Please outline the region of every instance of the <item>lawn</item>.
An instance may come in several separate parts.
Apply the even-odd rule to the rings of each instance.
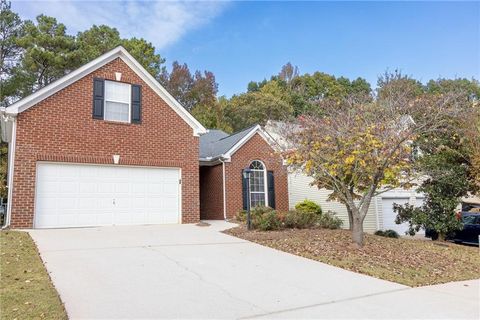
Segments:
[[[356,250],[351,244],[350,232],[346,230],[308,229],[287,229],[280,231],[247,231],[243,225],[232,229],[226,230],[225,233],[269,247],[360,273],[410,286],[421,286],[441,283],[479,278],[480,255],[478,248],[448,243],[440,243],[420,240],[387,238],[369,234],[365,234],[365,247]]]
[[[63,305],[42,262],[35,245],[28,233],[15,231],[0,231],[0,319],[68,319]]]

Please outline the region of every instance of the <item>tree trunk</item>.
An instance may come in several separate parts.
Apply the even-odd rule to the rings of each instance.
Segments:
[[[351,209],[350,209],[348,205],[346,205],[347,213],[348,213],[349,225],[349,230],[353,231],[353,213]]]
[[[354,218],[353,221],[353,225],[351,226],[352,234],[352,239],[355,244],[359,247],[363,247],[364,243],[363,224],[363,223],[362,219]]]

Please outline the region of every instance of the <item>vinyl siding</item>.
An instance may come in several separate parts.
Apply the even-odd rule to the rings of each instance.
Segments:
[[[326,201],[331,191],[324,189],[319,189],[316,187],[309,184],[314,180],[302,173],[294,172],[296,173],[289,173],[288,177],[289,191],[289,207],[294,208],[296,204],[306,199],[313,201],[319,204],[324,212],[329,210],[335,212],[338,217],[342,219],[344,223],[342,227],[348,229],[349,227],[348,214],[345,205],[335,201]],[[374,198],[371,203],[370,207],[364,222],[364,230],[367,232],[373,232],[377,230],[377,223],[376,212],[378,204],[378,199]]]

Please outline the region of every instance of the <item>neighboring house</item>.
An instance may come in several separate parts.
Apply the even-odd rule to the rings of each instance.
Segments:
[[[6,108],[1,109],[2,139],[9,143],[8,202],[7,223],[16,228],[43,228],[166,223],[192,223],[200,220],[199,159],[199,136],[207,130],[191,115],[121,46],[105,54],[27,97]]]
[[[220,130],[212,130],[200,137],[200,210],[202,219],[233,219],[238,211],[246,209],[249,199],[251,207],[259,205],[266,205],[281,211],[288,210],[287,170],[283,164],[283,160],[271,145],[268,137],[259,125],[257,125],[230,135]],[[246,167],[252,169],[250,181],[250,188],[247,188],[247,181],[243,176],[243,171]],[[246,196],[249,189],[250,195]]]
[[[415,192],[415,190],[393,189],[377,196],[373,198],[366,217],[364,221],[364,231],[371,232],[378,230],[393,229],[403,236],[408,227],[406,223],[398,225],[395,222],[396,214],[393,210],[393,203],[402,204],[409,203],[413,205],[420,206],[423,202],[423,196]],[[335,201],[327,201],[328,197],[332,191],[325,189],[319,189],[315,186],[312,186],[313,178],[306,176],[303,172],[288,170],[288,193],[289,207],[294,208],[296,204],[306,199],[308,199],[318,203],[324,211],[330,210],[334,212],[342,219],[344,228],[349,228],[349,223],[348,214],[345,205]],[[285,147],[285,140],[283,137],[284,126],[282,122],[270,121],[265,125],[264,130],[268,135],[271,141],[275,141],[277,145]]]

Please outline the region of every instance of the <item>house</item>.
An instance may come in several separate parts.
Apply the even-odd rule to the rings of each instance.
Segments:
[[[14,228],[47,228],[147,224],[196,223],[202,218],[230,218],[243,207],[242,169],[248,166],[254,170],[251,182],[251,203],[263,203],[287,209],[287,176],[279,155],[275,154],[265,139],[265,133],[257,126],[229,136],[219,131],[208,131],[168,93],[123,47],[117,47],[69,74],[6,108],[0,109],[0,117],[2,140],[9,143],[8,168],[8,203],[6,224]]]
[[[211,130],[200,137],[200,205],[201,219],[231,219],[240,211],[247,208],[249,200],[251,207],[263,205],[282,211],[288,210],[287,170],[281,157],[272,146],[268,137],[259,124],[230,135],[220,130]],[[243,174],[245,168],[252,169],[251,176],[248,180]],[[251,187],[246,188],[249,182]]]
[[[403,235],[408,228],[408,224],[404,223],[399,225],[395,223],[396,214],[393,210],[393,203],[402,204],[408,203],[417,206],[423,205],[423,195],[418,193],[413,189],[406,190],[398,188],[387,191],[373,198],[367,214],[364,221],[364,230],[368,232],[373,232],[377,230],[381,230],[392,229]],[[349,223],[348,214],[345,205],[335,201],[327,201],[328,197],[332,191],[325,189],[319,189],[315,186],[312,186],[313,178],[306,176],[303,172],[290,170],[288,172],[288,195],[289,207],[293,209],[296,204],[306,199],[311,200],[319,204],[324,211],[334,211],[338,217],[342,219],[344,228],[349,228]],[[268,121],[264,127],[264,131],[270,139],[277,142],[280,147],[285,147],[285,140],[283,137],[284,123],[276,121]]]
[[[118,47],[105,54],[27,97],[2,110],[2,125],[3,139],[9,142],[8,202],[7,223],[16,228],[42,228],[131,224],[195,222],[199,220],[199,184],[198,153],[199,135],[206,132],[205,128],[180,105],[124,48]]]

